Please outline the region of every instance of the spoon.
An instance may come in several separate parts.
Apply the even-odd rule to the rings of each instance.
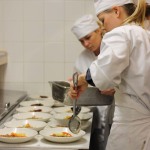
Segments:
[[[69,119],[69,123],[68,126],[71,132],[75,134],[79,133],[81,128],[81,121],[79,117],[77,116],[81,109],[81,107],[78,107],[76,105],[77,99],[76,99],[74,100],[73,101],[73,114],[70,120]],[[78,80],[78,73],[77,72],[73,74],[73,82],[75,90],[77,90]],[[76,112],[77,108],[78,108],[78,112]]]
[[[75,110],[76,109],[75,111],[76,115],[76,116],[80,113],[81,109],[81,106],[76,106]],[[72,113],[73,111],[73,107],[71,107]]]

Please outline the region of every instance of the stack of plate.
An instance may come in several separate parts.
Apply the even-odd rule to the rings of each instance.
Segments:
[[[52,117],[54,118],[52,120],[51,118],[49,123],[48,121],[48,125],[52,128],[57,127],[68,127],[68,124],[70,119],[73,114],[72,109],[71,111],[71,106],[66,106],[64,107],[54,108],[53,115]],[[89,121],[92,117],[93,114],[91,113],[89,108],[85,107],[82,107],[81,111],[78,115],[78,116],[81,120],[81,129],[84,130],[88,128],[90,126],[91,122]]]

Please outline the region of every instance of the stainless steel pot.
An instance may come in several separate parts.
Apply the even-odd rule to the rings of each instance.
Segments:
[[[94,87],[88,87],[84,93],[82,93],[78,99],[77,104],[81,106],[98,106],[107,105],[111,105],[113,101],[113,96],[109,96],[101,94],[98,88]],[[70,87],[70,84],[68,82],[64,81],[49,81],[50,85],[51,85],[52,95],[53,99],[61,102],[67,105],[73,105],[73,100],[70,99],[67,95],[67,93]]]

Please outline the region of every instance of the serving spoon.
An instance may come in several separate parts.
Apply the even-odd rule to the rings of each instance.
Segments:
[[[77,99],[73,100],[73,114],[69,121],[68,126],[71,132],[75,134],[79,133],[81,128],[81,121],[79,117],[77,116],[81,109],[81,107],[76,106]],[[74,89],[77,90],[78,82],[78,73],[77,72],[73,74],[73,79]],[[76,111],[78,107],[78,111],[76,113]]]

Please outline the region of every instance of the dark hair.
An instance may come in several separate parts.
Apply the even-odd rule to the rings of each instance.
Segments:
[[[146,17],[150,16],[150,5],[147,5],[146,8],[146,14],[145,15]]]
[[[124,8],[128,16],[132,15],[136,8],[136,6],[132,3],[127,4],[123,5]]]

